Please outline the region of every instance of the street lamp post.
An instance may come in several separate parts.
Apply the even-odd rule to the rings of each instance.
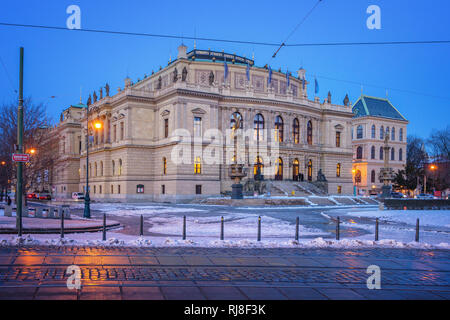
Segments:
[[[85,202],[83,218],[91,218],[90,207],[90,201],[89,180],[89,105],[87,105],[86,108],[86,182],[85,199],[84,204]],[[101,123],[97,122],[94,126],[94,130],[97,129],[101,129]]]

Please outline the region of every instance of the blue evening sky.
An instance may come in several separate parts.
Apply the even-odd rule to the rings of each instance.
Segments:
[[[251,57],[254,52],[256,65],[262,66],[269,62],[273,70],[288,69],[295,74],[302,65],[307,70],[307,80],[313,83],[315,75],[319,81],[321,101],[331,90],[333,102],[341,103],[347,92],[353,104],[360,94],[362,83],[364,94],[385,97],[387,87],[389,99],[409,121],[409,133],[427,137],[433,128],[445,128],[449,123],[450,44],[432,44],[373,46],[309,47],[283,48],[275,59],[271,58],[276,47],[197,41],[197,49],[221,50]],[[90,93],[109,83],[114,94],[128,74],[134,81],[167,64],[170,56],[174,59],[181,40],[35,29],[0,26],[0,58],[6,67],[9,77],[0,61],[0,103],[16,100],[13,88],[18,89],[18,76],[19,46],[25,46],[25,95],[47,104],[49,113],[56,121],[61,111],[70,105],[78,103],[81,86],[84,103]],[[57,26],[66,27],[66,8],[73,3],[81,7],[82,28],[151,33],[270,42],[282,42],[318,0],[191,1],[115,0],[56,0],[25,1],[1,1],[0,8],[0,22]],[[403,0],[323,0],[306,21],[289,40],[288,43],[439,40],[450,40],[450,23],[448,19],[450,4],[448,0],[419,1]],[[366,27],[367,7],[372,4],[381,6],[382,30],[370,30]],[[184,40],[189,50],[193,47],[193,40]],[[314,85],[309,86],[310,99],[314,94]]]

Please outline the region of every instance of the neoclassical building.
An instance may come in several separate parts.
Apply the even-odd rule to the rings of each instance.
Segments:
[[[379,98],[362,95],[353,106],[354,119],[352,124],[353,158],[353,178],[355,190],[358,194],[378,194],[383,183],[379,179],[380,170],[384,165],[384,158],[388,157],[390,167],[394,169],[394,172],[403,169],[406,163],[407,127],[408,122],[402,114],[392,105],[388,99]],[[386,134],[389,138],[389,154],[384,154],[383,147]]]
[[[227,53],[208,50],[193,50],[188,53],[185,45],[178,47],[178,57],[164,68],[133,83],[128,77],[115,94],[110,94],[109,87],[90,102],[88,120],[85,105],[72,106],[64,111],[59,127],[63,132],[61,142],[66,161],[61,161],[60,173],[54,184],[55,197],[69,197],[72,192],[83,192],[86,180],[86,133],[89,132],[89,177],[91,198],[95,200],[117,200],[124,201],[143,200],[180,202],[200,197],[217,196],[231,191],[230,164],[235,160],[244,164],[247,175],[243,182],[254,179],[256,173],[261,172],[266,180],[294,181],[302,180],[316,182],[319,171],[326,177],[329,194],[349,194],[353,193],[352,172],[352,107],[348,100],[344,105],[332,104],[330,93],[323,103],[318,98],[308,99],[304,69],[299,69],[296,76],[255,66],[253,60]],[[234,157],[233,130],[237,118],[240,124],[238,160]]]

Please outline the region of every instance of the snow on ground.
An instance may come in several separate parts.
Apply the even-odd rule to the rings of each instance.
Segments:
[[[297,241],[291,239],[263,240],[259,242],[251,239],[229,240],[219,240],[216,238],[197,238],[182,240],[179,238],[172,238],[138,237],[110,232],[106,241],[101,241],[101,234],[97,233],[67,235],[63,240],[57,235],[26,235],[22,237],[0,235],[0,246],[31,245],[44,245],[71,246],[75,245],[86,246],[126,246],[149,247],[169,247],[173,246],[182,247],[228,247],[251,248],[299,248],[303,249],[316,248],[333,248],[337,249],[344,248],[350,249],[369,248],[399,248],[422,249],[450,249],[450,245],[446,243],[432,245],[424,243],[410,242],[404,242],[393,240],[381,240],[377,242],[370,240],[344,239],[339,241],[335,240],[328,240],[320,237],[310,240],[305,239]]]
[[[416,219],[419,218],[420,226],[436,226],[450,228],[450,210],[370,210],[366,211],[350,212],[346,215],[358,217],[375,218],[383,219],[389,221],[398,222],[412,225],[416,225]]]
[[[224,235],[228,238],[257,238],[257,216],[252,214],[251,215],[235,214],[228,214],[224,220]],[[186,223],[187,233],[199,237],[219,237],[220,233],[221,225],[219,217],[216,216],[212,217],[191,217],[186,219]],[[264,237],[285,238],[295,235],[295,226],[286,221],[267,216],[264,216],[261,221],[261,232]],[[154,225],[149,229],[150,232],[168,235],[172,236],[181,234],[183,221],[178,217],[153,217],[147,221]],[[299,232],[304,236],[325,236],[330,234],[315,228],[310,228],[300,225]]]

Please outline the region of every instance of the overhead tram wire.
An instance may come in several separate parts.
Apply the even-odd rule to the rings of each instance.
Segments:
[[[286,43],[289,39],[297,30],[306,20],[318,5],[322,0],[318,0],[317,2],[312,8],[304,17],[296,26],[290,33],[287,37],[282,43],[273,55],[272,58],[275,58],[278,53],[282,48],[284,46],[286,46]]]
[[[279,47],[282,45],[285,47],[303,47],[326,46],[345,46],[368,45],[393,45],[416,44],[446,44],[450,43],[450,40],[429,40],[407,41],[395,41],[373,42],[336,42],[314,43],[296,43],[292,44],[286,43],[282,44],[273,42],[261,42],[229,39],[209,38],[183,36],[158,34],[118,31],[94,29],[68,29],[65,27],[38,25],[20,24],[0,22],[0,26],[18,27],[53,30],[86,32],[119,35],[163,38],[180,39],[210,41],[216,42],[235,43],[247,45],[255,45]]]
[[[15,93],[17,93],[17,90],[14,85],[11,77],[1,56],[0,57],[0,61],[3,67],[9,82],[11,86]]]

